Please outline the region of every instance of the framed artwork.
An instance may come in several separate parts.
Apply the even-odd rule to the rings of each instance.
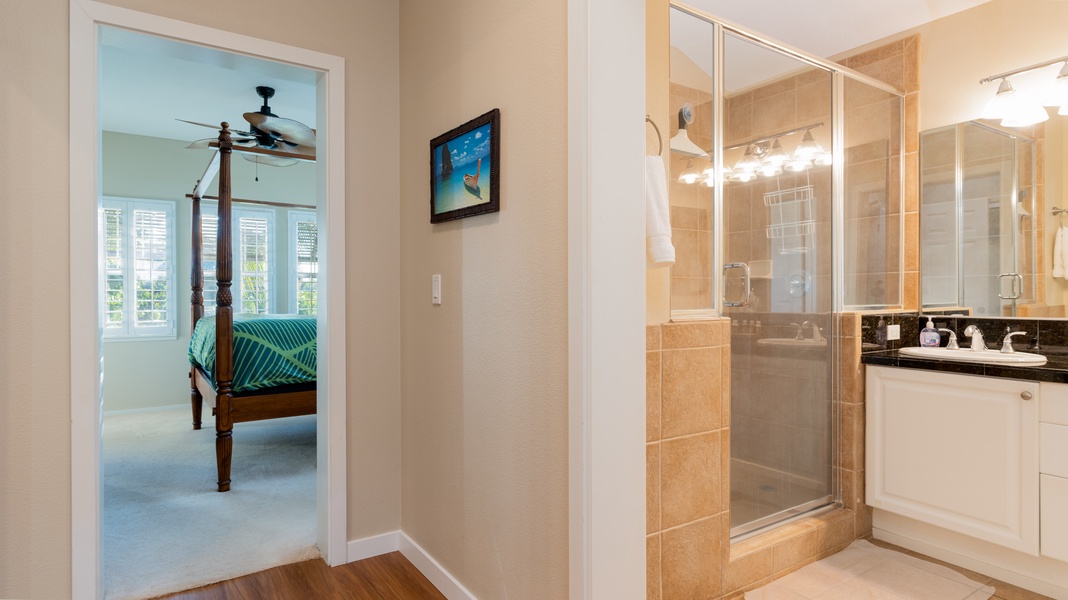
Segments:
[[[500,211],[499,177],[500,173],[500,111],[496,108],[435,138],[430,143],[431,224],[487,213]]]

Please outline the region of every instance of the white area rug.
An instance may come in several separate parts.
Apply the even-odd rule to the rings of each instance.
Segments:
[[[105,416],[103,430],[103,596],[109,600],[141,599],[192,588],[281,565],[320,556],[315,546],[316,514],[316,428],[315,415],[235,424],[233,436],[232,488],[228,493],[216,492],[215,425],[206,406],[203,430],[192,431],[190,409]]]
[[[746,600],[799,600],[804,599],[839,600],[989,600],[996,589],[980,584],[949,568],[898,552],[878,547],[864,540],[858,540],[843,551],[804,567],[763,587],[745,594]]]

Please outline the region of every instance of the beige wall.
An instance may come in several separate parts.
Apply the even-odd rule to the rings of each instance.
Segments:
[[[9,142],[0,148],[0,274],[11,283],[0,291],[0,329],[6,341],[0,350],[0,597],[47,599],[70,597],[70,433],[68,180],[68,2],[64,0],[6,3],[0,21],[0,72],[4,73],[0,112]],[[348,414],[349,540],[397,529],[399,522],[399,268],[398,246],[399,213],[396,186],[399,177],[396,115],[399,103],[398,2],[311,0],[296,10],[284,0],[162,3],[146,0],[114,0],[117,5],[346,57],[347,145]]]
[[[207,164],[212,152],[186,150],[187,142],[109,132],[103,132],[102,188],[105,196],[175,201],[175,265],[177,336],[176,340],[130,341],[109,341],[104,344],[104,411],[136,409],[183,404],[189,402],[189,388],[187,352],[190,334],[190,271],[191,201],[185,198]],[[231,162],[235,197],[314,205],[316,184],[314,163],[303,163],[284,168],[262,167],[257,175],[254,163],[239,159]],[[274,270],[271,285],[275,313],[294,312],[289,306],[288,266],[288,210],[257,205],[255,209],[274,213],[272,265]],[[217,183],[208,190],[210,195],[216,194]]]
[[[401,179],[402,361],[402,528],[478,598],[565,598],[568,593],[567,230],[566,1],[468,0],[449,2],[406,0],[401,5],[401,146],[406,175]],[[501,111],[501,212],[435,225],[429,223],[428,140],[497,106]],[[442,306],[430,305],[431,274],[442,274]]]

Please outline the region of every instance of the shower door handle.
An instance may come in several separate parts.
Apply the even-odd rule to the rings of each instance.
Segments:
[[[998,276],[999,287],[998,292],[998,298],[1005,300],[1014,300],[1019,298],[1023,288],[1023,278],[1021,274],[1017,273],[1003,273]],[[1002,295],[1002,291],[1001,280],[1006,277],[1012,277],[1012,291],[1012,295],[1008,296]],[[1019,282],[1019,287],[1017,287],[1017,282]]]
[[[743,298],[739,301],[728,301],[726,297],[726,285],[724,285],[724,292],[723,303],[725,307],[740,307],[748,305],[750,302],[751,291],[750,278],[750,268],[746,263],[742,262],[724,264],[723,268],[724,282],[725,282],[727,272],[731,269],[741,269],[743,273],[744,288],[743,293]]]

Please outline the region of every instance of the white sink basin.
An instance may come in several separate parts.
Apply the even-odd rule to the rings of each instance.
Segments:
[[[1023,352],[1003,353],[996,350],[988,350],[984,352],[975,352],[970,349],[958,349],[952,350],[942,347],[904,347],[898,351],[902,355],[941,360],[1011,365],[1016,366],[1038,366],[1046,363],[1047,359],[1041,355]]]
[[[810,339],[805,339],[799,340],[795,338],[766,338],[757,340],[757,345],[802,348],[821,348],[826,347],[827,343],[826,338],[818,341]]]

